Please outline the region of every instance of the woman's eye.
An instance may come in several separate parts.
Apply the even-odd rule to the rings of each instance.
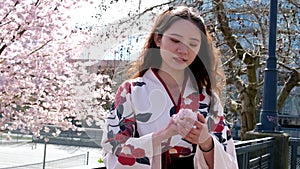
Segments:
[[[180,41],[176,39],[171,38],[171,42],[172,41],[175,43],[179,43]]]
[[[197,44],[190,44],[191,47],[197,47],[199,45]]]

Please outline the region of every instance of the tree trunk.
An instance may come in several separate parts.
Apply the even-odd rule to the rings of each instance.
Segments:
[[[242,124],[240,133],[241,135],[241,140],[243,140],[246,132],[254,129],[256,124],[256,98],[255,100],[256,94],[256,90],[255,88],[251,89],[250,90],[249,87],[243,92],[242,92],[240,100],[241,100],[241,110],[240,115],[242,119]]]

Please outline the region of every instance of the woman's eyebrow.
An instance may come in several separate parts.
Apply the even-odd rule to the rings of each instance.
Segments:
[[[171,35],[179,37],[183,37],[183,36],[176,33],[172,33],[168,35]],[[190,37],[190,40],[192,40],[196,41],[200,43],[200,40],[196,38],[192,37]]]

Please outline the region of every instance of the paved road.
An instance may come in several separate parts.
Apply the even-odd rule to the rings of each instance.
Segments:
[[[74,168],[94,168],[102,166],[98,162],[98,160],[101,156],[101,149],[97,148],[77,147],[73,146],[69,146],[55,145],[47,144],[46,149],[46,161],[51,161],[74,156],[82,154],[87,154],[89,151],[89,157],[88,161],[82,157],[69,162],[68,161],[58,162],[58,164],[55,164],[55,167],[51,167],[46,165],[46,169],[51,168],[58,168],[56,169],[65,168],[69,169]],[[0,144],[0,169],[10,167],[30,164],[43,162],[44,152],[44,144],[36,144],[36,146],[30,142],[25,142],[21,143],[4,143]]]

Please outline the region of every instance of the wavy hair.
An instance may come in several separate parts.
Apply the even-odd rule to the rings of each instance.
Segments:
[[[212,39],[206,29],[203,19],[193,8],[184,6],[178,6],[176,7],[171,7],[167,10],[160,14],[156,20],[148,37],[144,45],[141,53],[137,59],[131,63],[128,72],[129,74],[133,75],[132,78],[141,77],[150,67],[158,68],[161,66],[162,60],[159,47],[156,44],[154,40],[155,35],[157,32],[159,36],[163,36],[164,32],[177,20],[184,19],[190,21],[196,25],[200,30],[202,34],[201,37],[201,45],[196,58],[188,67],[192,73],[195,79],[198,89],[201,94],[203,88],[205,88],[207,93],[211,96],[213,96],[212,91],[221,97],[221,90],[225,83],[225,76],[223,71],[221,68],[221,61],[219,52],[213,45]]]

